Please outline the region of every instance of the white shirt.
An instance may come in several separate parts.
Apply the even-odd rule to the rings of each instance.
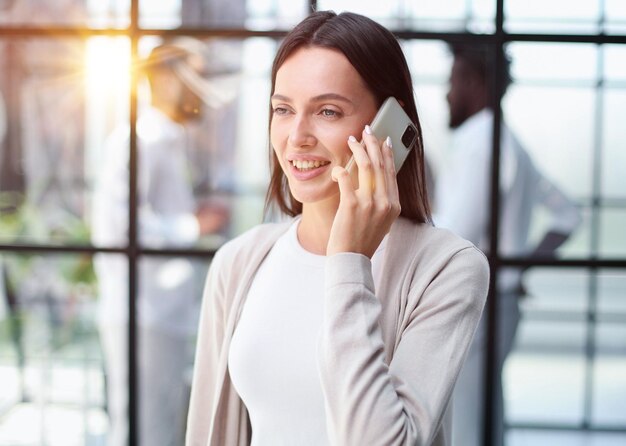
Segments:
[[[197,240],[200,231],[194,214],[195,205],[185,151],[187,141],[184,128],[152,107],[143,112],[137,122],[138,152],[138,235],[142,244],[149,247],[186,246]],[[187,258],[143,257],[139,263],[138,304],[138,321],[145,326],[156,327],[164,331],[182,334],[194,331],[197,324],[198,294],[194,289],[192,264]],[[106,144],[103,164],[96,184],[93,206],[92,240],[95,245],[107,247],[126,246],[128,238],[129,131],[125,126],[111,136]],[[95,260],[95,267],[98,278],[100,299],[99,318],[101,323],[125,323],[127,319],[128,266],[124,256],[98,255]]]
[[[493,113],[488,109],[484,109],[468,119],[454,131],[452,139],[452,150],[450,163],[444,168],[436,184],[434,221],[437,226],[447,228],[473,243],[484,251],[489,250],[490,195]],[[501,144],[500,195],[501,203],[499,251],[501,255],[515,256],[529,254],[535,247],[529,246],[528,239],[532,213],[537,206],[543,206],[550,214],[549,230],[569,234],[581,223],[580,213],[573,202],[538,170],[527,153],[504,123],[501,130]],[[499,289],[508,291],[518,287],[519,273],[507,271],[500,278]]]
[[[317,366],[317,344],[323,317],[324,273],[326,257],[308,252],[298,243],[297,230],[300,219],[297,219],[287,232],[278,240],[256,273],[230,346],[228,364],[232,382],[249,412],[252,428],[252,446],[308,445],[315,446],[329,444],[325,418],[324,398]],[[372,258],[372,270],[375,283],[379,283],[382,257],[387,238],[385,238]]]

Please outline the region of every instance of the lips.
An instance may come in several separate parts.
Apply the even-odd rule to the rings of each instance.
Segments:
[[[313,178],[323,173],[331,163],[327,160],[321,159],[299,159],[289,159],[287,160],[290,167],[290,171],[295,179],[303,181]]]
[[[331,163],[329,161],[319,160],[290,160],[289,162],[299,171],[303,172],[304,171],[310,170],[321,167]]]

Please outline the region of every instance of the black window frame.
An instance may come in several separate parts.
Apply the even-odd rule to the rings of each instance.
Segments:
[[[494,293],[499,270],[510,267],[522,267],[583,268],[590,273],[588,292],[589,302],[585,321],[594,328],[597,321],[595,311],[598,284],[597,273],[605,269],[626,271],[626,256],[618,258],[602,258],[597,255],[599,244],[599,211],[608,200],[603,200],[601,192],[602,146],[600,127],[602,123],[602,95],[598,93],[595,114],[595,135],[593,159],[593,178],[591,208],[591,255],[575,259],[544,259],[504,256],[498,253],[498,237],[499,231],[500,125],[502,121],[501,96],[499,92],[493,99],[494,119],[492,149],[490,217],[490,250],[487,254],[491,273],[488,306],[487,366],[485,375],[486,403],[483,431],[491,433],[493,425],[494,391],[492,384],[497,372],[495,355],[497,326],[497,300]],[[0,253],[22,253],[26,254],[117,253],[127,257],[129,272],[128,294],[129,324],[128,332],[129,396],[129,437],[131,445],[138,444],[137,417],[137,337],[135,297],[137,289],[137,264],[142,256],[191,256],[209,259],[216,253],[212,250],[196,249],[151,249],[140,246],[137,235],[137,137],[136,132],[137,110],[137,80],[134,76],[131,80],[130,117],[129,233],[128,246],[121,248],[103,248],[85,245],[31,244],[0,244]],[[201,27],[168,29],[140,28],[139,23],[139,0],[130,0],[130,25],[125,28],[98,29],[82,27],[48,26],[3,26],[0,30],[0,39],[10,39],[36,37],[55,38],[70,37],[85,39],[95,36],[124,36],[130,38],[132,59],[136,60],[140,38],[147,36],[180,36],[235,38],[266,37],[279,40],[287,33],[287,29],[262,31],[228,28]],[[425,32],[406,29],[391,29],[397,37],[404,40],[432,40],[450,43],[456,42],[489,44],[493,48],[495,84],[492,91],[501,92],[504,81],[501,68],[504,62],[501,48],[512,42],[588,43],[600,46],[610,44],[626,45],[626,35],[604,34],[558,34],[510,33],[505,30],[504,0],[494,0],[496,4],[495,31],[491,34],[475,34],[468,32]],[[591,423],[593,360],[595,353],[595,330],[588,329],[585,347],[586,365],[584,418],[579,427],[549,423],[514,424],[507,427],[516,428],[593,431],[604,432],[626,432],[626,426],[600,426]],[[317,0],[308,0],[310,11],[317,10]],[[618,207],[626,208],[626,200],[613,200]],[[494,443],[488,435],[484,444],[488,446]],[[600,80],[596,88],[601,91],[604,83]]]

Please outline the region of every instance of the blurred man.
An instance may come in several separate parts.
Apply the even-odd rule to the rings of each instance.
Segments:
[[[436,185],[435,198],[435,225],[449,229],[472,242],[487,253],[489,248],[490,200],[493,112],[489,107],[493,103],[492,48],[479,46],[452,46],[454,60],[449,81],[448,101],[450,114],[449,127],[453,129],[451,158],[450,163],[443,168]],[[556,249],[566,240],[579,224],[581,219],[577,208],[558,188],[542,175],[508,127],[503,124],[501,130],[500,201],[499,252],[503,255],[532,255],[546,257],[554,255]],[[485,396],[484,379],[486,320],[485,314],[476,334],[465,365],[460,374],[453,396],[453,445],[458,446],[483,446],[482,434]],[[494,432],[495,445],[503,445],[503,402],[501,374],[505,358],[512,348],[519,317],[518,301],[523,295],[520,270],[507,269],[498,276],[498,305],[499,331],[497,341],[498,366],[495,387],[497,402],[495,409]],[[538,246],[529,246],[528,234],[533,211],[542,205],[551,215],[551,224]],[[508,70],[509,60],[505,57],[505,77],[509,84]]]
[[[200,119],[204,103],[217,108],[229,99],[203,77],[207,63],[203,43],[186,37],[154,48],[141,67],[149,82],[151,98],[150,106],[140,111],[137,123],[138,157],[138,235],[141,245],[153,248],[169,246],[191,246],[200,236],[221,231],[228,222],[228,209],[217,202],[199,207],[194,196],[187,154],[189,142],[186,126]],[[139,262],[137,303],[139,434],[141,446],[179,445],[183,437],[185,393],[184,373],[189,361],[188,350],[189,338],[197,326],[197,305],[199,297],[193,278],[193,268],[189,259],[143,256]],[[108,406],[111,423],[108,446],[122,446],[128,443],[128,352],[127,348],[128,316],[128,267],[124,257],[104,254],[95,259],[100,295],[99,324],[107,374]],[[93,221],[93,243],[102,246],[125,246],[128,241],[128,164],[129,132],[126,126],[114,133],[106,145],[103,163],[95,191]]]

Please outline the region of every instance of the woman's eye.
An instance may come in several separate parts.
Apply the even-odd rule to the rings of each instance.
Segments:
[[[286,108],[282,107],[276,107],[273,109],[273,113],[277,115],[283,115],[288,113],[288,111]]]
[[[340,116],[340,113],[332,109],[327,109],[329,108],[321,110],[321,114],[325,117],[336,117]]]

